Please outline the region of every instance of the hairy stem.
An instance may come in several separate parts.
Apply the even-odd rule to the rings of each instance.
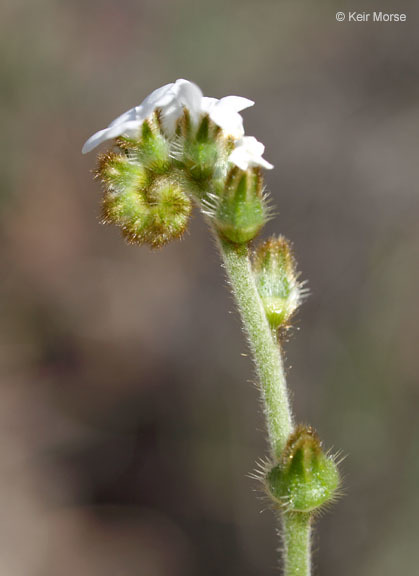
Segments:
[[[219,247],[232,290],[237,302],[256,367],[264,403],[264,410],[273,461],[278,461],[293,427],[292,417],[289,402],[282,356],[275,332],[271,330],[253,277],[247,246],[243,245],[237,246],[217,237]],[[283,511],[282,515],[284,550],[285,576],[310,576],[310,518],[308,514],[288,512]]]
[[[284,554],[285,560],[285,576],[310,576],[311,572],[311,519],[309,514],[297,512],[290,512],[282,515],[283,524]]]
[[[247,245],[235,245],[220,239],[219,244],[223,260],[248,338],[255,363],[264,402],[264,408],[272,455],[276,460],[281,455],[293,426],[286,385],[285,373],[282,359],[278,345],[267,320],[263,306],[259,296],[250,265]]]

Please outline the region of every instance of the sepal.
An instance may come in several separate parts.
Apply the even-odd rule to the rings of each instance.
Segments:
[[[213,201],[214,205],[209,214],[213,219],[217,229],[224,238],[235,244],[245,244],[255,238],[269,218],[269,212],[265,196],[263,192],[263,179],[259,169],[251,169],[244,171],[234,167],[228,174],[225,182],[224,189],[214,196]]]
[[[271,238],[261,243],[256,249],[253,255],[252,266],[257,288],[263,304],[267,318],[272,328],[276,329],[287,324],[301,303],[306,291],[302,283],[298,281],[299,275],[296,268],[296,263],[289,242],[282,236]]]
[[[340,480],[338,469],[334,458],[328,454],[323,452],[319,438],[312,428],[300,425],[290,436],[279,462],[268,471],[265,478],[265,487],[269,495],[279,506],[287,511],[309,513],[314,512],[335,499]]]

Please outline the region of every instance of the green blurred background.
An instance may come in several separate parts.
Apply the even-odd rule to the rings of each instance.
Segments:
[[[272,575],[277,570],[275,519],[248,476],[267,449],[259,399],[238,318],[213,246],[198,213],[185,239],[156,252],[125,245],[116,228],[100,226],[100,188],[91,175],[96,158],[79,154],[84,140],[157,87],[182,76],[195,82],[210,96],[241,95],[256,100],[256,106],[244,113],[247,132],[266,143],[266,157],[276,168],[265,177],[279,215],[266,229],[281,232],[293,240],[300,267],[312,290],[286,346],[289,380],[297,420],[314,424],[326,444],[348,455],[343,465],[345,496],[318,523],[314,542],[316,575],[390,576],[414,573],[419,560],[417,540],[419,462],[418,393],[419,253],[418,198],[419,98],[419,5],[415,2],[330,2],[247,0],[70,0],[4,0],[1,18],[2,135],[0,208],[1,238],[0,542],[0,573],[9,576],[153,576]],[[336,23],[336,10],[376,9],[407,12],[406,24]]]

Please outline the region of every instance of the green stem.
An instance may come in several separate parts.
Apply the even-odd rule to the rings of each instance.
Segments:
[[[271,330],[253,277],[247,245],[233,245],[216,235],[221,254],[241,316],[255,363],[264,402],[264,409],[273,461],[277,463],[293,428],[292,417],[289,402],[282,356],[276,333]],[[310,515],[302,513],[282,512],[284,546],[285,576],[310,576]]]
[[[310,576],[311,572],[311,520],[309,514],[297,512],[290,512],[283,515],[283,535],[284,541],[285,573],[286,576]]]
[[[247,245],[234,245],[219,238],[219,244],[221,253],[234,295],[237,301],[254,359],[264,401],[264,408],[273,459],[278,459],[292,430],[293,426],[286,385],[285,373],[282,359],[278,345],[267,320],[263,306],[259,296],[251,269]]]

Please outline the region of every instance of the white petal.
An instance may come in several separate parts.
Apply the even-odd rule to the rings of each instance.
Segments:
[[[155,90],[145,98],[141,104],[128,110],[110,123],[108,127],[110,127],[128,121],[139,120],[143,120],[153,113],[154,109],[159,106],[163,106],[172,100],[174,98],[169,94],[174,84],[170,83]]]
[[[224,97],[220,100],[220,104],[225,105],[236,112],[239,112],[254,105],[254,101],[243,97],[235,96],[228,96]]]
[[[217,103],[219,102],[219,99],[211,97],[203,97],[202,99],[201,106],[203,110],[208,111]]]
[[[248,152],[248,153],[252,155],[259,156],[263,155],[265,148],[265,146],[254,137],[247,136],[243,138],[239,144],[245,148]]]
[[[108,129],[107,128],[97,132],[90,137],[84,144],[82,150],[82,154],[86,154],[108,139],[107,137]]]
[[[195,84],[186,80],[182,79],[178,79],[175,84],[175,88],[177,89],[177,98],[180,104],[181,104],[190,110],[191,114],[195,116],[201,112],[201,103],[203,98],[202,93],[199,87]]]
[[[246,153],[243,149],[237,148],[233,150],[229,157],[229,161],[231,162],[244,171],[247,170],[248,166],[248,157]]]
[[[170,83],[155,90],[145,98],[141,104],[136,108],[137,114],[146,113],[147,116],[153,112],[157,107],[162,107],[170,103],[173,99],[173,91],[174,83]]]
[[[115,138],[119,136],[124,136],[128,138],[138,138],[140,130],[144,120],[141,119],[139,120],[128,121],[117,126],[113,127],[109,129],[109,133],[108,135],[109,139]]]
[[[274,165],[265,160],[265,159],[261,157],[257,160],[257,164],[262,167],[266,169],[273,169],[274,167]]]
[[[177,121],[183,113],[183,106],[181,106],[179,102],[173,101],[171,104],[161,109],[162,113],[161,118],[163,126],[164,132],[170,137],[174,135],[175,133]]]
[[[237,142],[236,147],[229,156],[229,161],[236,165],[242,170],[246,170],[250,167],[255,166],[260,166],[270,170],[274,166],[271,164],[262,157],[265,148],[263,144],[253,137],[244,137],[239,141]]]
[[[108,125],[108,129],[109,128],[127,121],[135,120],[137,115],[136,114],[136,109],[139,107],[134,107],[119,116]]]
[[[85,143],[82,149],[82,153],[85,154],[91,151],[105,141],[110,140],[122,135],[129,137],[136,137],[142,124],[142,121],[133,120],[111,126],[96,133],[89,138]]]
[[[222,105],[221,101],[219,101],[210,109],[209,113],[211,120],[221,128],[225,133],[225,134],[237,139],[241,138],[244,133],[243,124],[243,120],[241,116],[226,105]]]
[[[184,108],[188,108],[193,122],[197,123],[201,113],[202,92],[198,86],[184,79],[178,79],[173,85],[170,94],[170,99],[168,98],[166,103],[162,105],[161,101],[158,102],[158,107],[161,107],[162,113],[162,120],[164,129],[168,136],[173,136],[175,132],[177,120],[182,116]]]

